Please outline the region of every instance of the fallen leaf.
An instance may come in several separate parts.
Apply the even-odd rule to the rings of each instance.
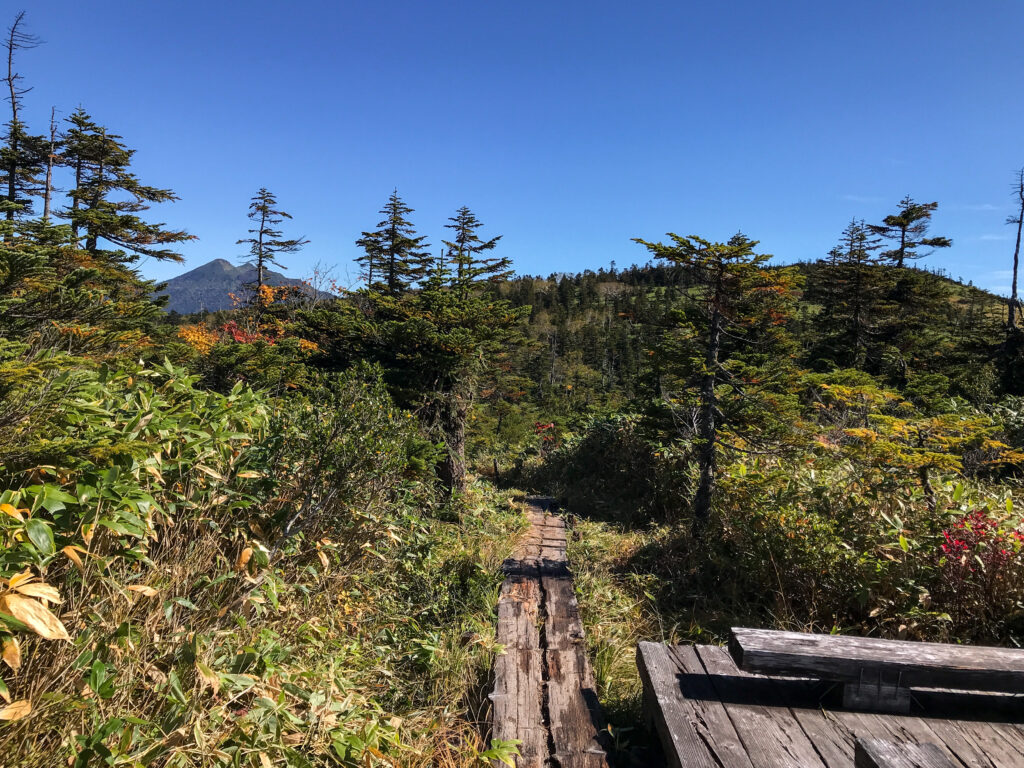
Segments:
[[[263,752],[259,752],[259,757],[262,768],[273,768],[273,764],[271,760],[267,754]]]
[[[20,643],[16,637],[9,637],[3,641],[2,652],[2,659],[12,670],[17,671],[21,664]]]
[[[126,588],[130,591],[140,593],[147,597],[154,597],[159,594],[158,590],[150,586],[142,585],[131,585]]]
[[[0,709],[0,720],[13,721],[21,719],[28,715],[32,711],[31,703],[27,700],[18,700]]]
[[[62,602],[59,592],[51,585],[40,582],[27,583],[15,588],[17,592],[49,602],[54,604]]]
[[[84,573],[84,565],[76,550],[73,546],[66,546],[61,551],[69,558],[79,571]]]
[[[199,676],[205,686],[209,686],[215,695],[219,692],[220,686],[220,677],[206,664],[197,661],[196,666]]]
[[[35,633],[47,639],[56,640],[70,640],[67,630],[57,617],[52,613],[39,601],[14,593],[9,593],[0,597],[0,611],[8,614],[29,627]]]
[[[245,547],[241,552],[236,560],[235,566],[235,570],[240,570],[245,567],[251,558],[253,553],[252,547]]]
[[[26,569],[26,570],[10,578],[8,586],[12,589],[16,588],[20,584],[26,583],[34,578],[34,577],[30,569]]]

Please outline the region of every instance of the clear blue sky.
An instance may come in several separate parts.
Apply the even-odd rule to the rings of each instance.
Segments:
[[[34,88],[26,97],[31,126],[42,132],[52,104],[68,115],[79,103],[136,149],[136,168],[143,182],[172,188],[183,198],[154,216],[200,237],[183,249],[190,268],[217,257],[239,260],[248,200],[262,184],[295,216],[291,231],[313,241],[292,263],[291,276],[305,276],[316,261],[350,271],[359,232],[376,224],[379,209],[394,186],[415,210],[414,222],[437,245],[446,217],[463,203],[474,209],[521,273],[543,273],[646,261],[646,252],[629,238],[660,238],[667,230],[722,239],[741,229],[783,260],[818,258],[830,248],[851,216],[877,221],[904,195],[940,203],[932,232],[952,237],[955,245],[928,261],[987,288],[1003,289],[1013,248],[1008,225],[1012,171],[1024,165],[1024,7],[1020,0],[860,2],[538,2],[534,0],[416,1],[117,1],[38,0],[26,4],[28,25],[46,44],[21,56],[19,69]],[[143,272],[156,279],[175,275],[181,266],[146,263]]]

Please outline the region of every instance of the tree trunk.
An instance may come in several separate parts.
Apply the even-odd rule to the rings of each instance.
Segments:
[[[57,126],[55,119],[55,108],[51,108],[50,137],[50,141],[48,149],[44,195],[44,201],[43,218],[44,222],[49,223],[51,211],[51,204],[53,188],[52,178],[54,165],[56,157],[55,153]]]
[[[80,155],[76,160],[75,167],[75,189],[72,195],[72,210],[77,212],[80,206],[79,198],[82,180],[83,168],[83,161]],[[79,233],[79,225],[77,216],[72,216],[71,221],[73,236],[75,243],[75,247],[78,247]]]
[[[8,176],[7,200],[13,205],[17,198],[17,188],[16,183],[18,167],[17,161],[19,128],[18,107],[18,94],[16,86],[16,78],[13,67],[14,55],[17,45],[18,28],[23,18],[23,11],[17,17],[10,30],[7,46],[8,58],[7,62],[8,70],[6,81],[8,85],[11,110],[11,118],[8,142],[9,162],[7,170]],[[14,217],[14,210],[12,206],[6,212],[6,220],[11,221]]]
[[[930,482],[929,471],[927,467],[920,467],[918,471],[919,478],[930,513],[937,513],[938,501],[934,489]]]
[[[441,405],[441,423],[446,451],[444,459],[439,463],[437,470],[446,496],[463,492],[466,486],[465,445],[466,422],[469,408],[469,400],[456,391],[449,391]]]
[[[1018,173],[1018,187],[1017,191],[1020,207],[1015,221],[1017,228],[1013,264],[1011,294],[1008,311],[1008,326],[1011,331],[1017,330],[1017,316],[1019,304],[1017,285],[1018,285],[1018,271],[1022,230],[1024,223],[1024,169]]]
[[[698,536],[709,522],[716,482],[716,447],[717,443],[716,400],[715,392],[723,319],[719,307],[719,298],[720,288],[716,288],[709,330],[708,343],[705,358],[705,371],[701,382],[698,433],[700,441],[698,456],[700,479],[693,505],[694,510],[693,531]]]

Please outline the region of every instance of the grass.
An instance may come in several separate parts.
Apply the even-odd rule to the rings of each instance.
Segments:
[[[153,555],[149,594],[115,589],[113,578],[97,579],[60,607],[75,642],[24,641],[18,674],[19,694],[34,702],[32,715],[0,727],[0,764],[12,768],[49,765],[96,766],[308,766],[331,765],[467,766],[483,764],[487,688],[494,653],[494,607],[501,578],[499,565],[512,549],[525,522],[508,495],[478,485],[469,491],[457,523],[407,514],[394,527],[394,539],[374,543],[371,552],[354,541],[324,550],[305,547],[288,555],[263,577],[252,570],[226,612],[207,598],[218,592],[210,586],[227,569],[215,531],[181,530]]]

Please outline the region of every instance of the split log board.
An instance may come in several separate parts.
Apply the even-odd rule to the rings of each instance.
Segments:
[[[739,669],[762,674],[804,676],[843,682],[859,682],[865,673],[888,675],[905,687],[937,688],[1024,693],[1024,650],[978,646],[969,646],[741,628],[732,628],[729,649]]]
[[[549,499],[528,499],[527,512],[531,527],[512,558],[504,564],[505,577],[498,604],[497,640],[506,650],[495,660],[492,700],[492,737],[499,740],[520,739],[517,768],[607,768],[609,764],[601,733],[604,726],[597,699],[593,675],[585,649],[583,628],[566,556],[566,533],[563,519],[549,512]]]

